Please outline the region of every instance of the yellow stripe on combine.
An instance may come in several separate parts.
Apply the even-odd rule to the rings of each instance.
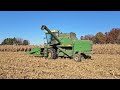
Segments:
[[[51,30],[51,32],[58,32],[58,30]],[[45,33],[48,33],[46,30]]]
[[[70,45],[59,45],[62,46],[73,46],[69,44]]]
[[[51,32],[58,32],[58,30],[51,30]]]

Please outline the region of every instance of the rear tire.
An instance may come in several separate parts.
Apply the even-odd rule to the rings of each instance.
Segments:
[[[82,57],[80,56],[82,55],[76,54],[75,54],[73,58],[75,62],[80,62]]]

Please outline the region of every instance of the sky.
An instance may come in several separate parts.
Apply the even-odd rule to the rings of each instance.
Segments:
[[[31,45],[40,45],[44,43],[43,37],[44,38],[45,36],[44,31],[43,31],[40,29],[42,25],[46,25],[50,30],[59,30],[63,33],[67,33],[72,32],[76,33],[76,35],[78,39],[82,36],[89,34],[95,35],[98,32],[104,32],[102,33],[108,32],[113,28],[120,28],[120,11],[0,11],[0,43],[6,38],[14,38],[12,37],[20,38],[24,39],[29,40]]]

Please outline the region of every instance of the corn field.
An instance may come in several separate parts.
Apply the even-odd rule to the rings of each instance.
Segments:
[[[21,45],[1,45],[0,47],[0,51],[1,51],[5,52],[3,51],[12,52],[25,51],[32,51],[30,50],[36,46],[32,45],[25,45],[27,46]]]
[[[114,44],[105,44],[103,45],[93,45],[93,50],[95,54],[93,54],[91,55],[92,59],[90,60],[84,60],[80,62],[74,62],[73,60],[69,59],[65,59],[59,58],[55,60],[50,60],[40,57],[34,57],[34,56],[29,54],[25,54],[25,51],[28,51],[37,46],[16,46],[8,45],[0,46],[0,79],[120,79],[120,45]]]
[[[23,52],[0,52],[0,79],[120,79],[120,55],[96,54],[92,55],[92,60],[85,60],[81,62],[75,62],[71,60],[65,59],[49,60],[44,58],[36,57],[26,54]]]
[[[101,44],[95,44],[97,45],[93,45],[93,52],[96,54],[120,54],[120,45],[118,44],[105,44],[99,45]]]
[[[93,50],[94,54],[120,54],[120,45],[116,44],[101,44],[103,45],[99,44],[94,44],[93,46]],[[23,52],[27,51],[31,51],[32,48],[37,47],[34,45],[25,45],[27,46],[21,45],[16,46],[14,45],[0,45],[0,51],[5,52],[5,51],[10,52],[14,52],[25,51]],[[40,47],[42,47],[41,45]]]

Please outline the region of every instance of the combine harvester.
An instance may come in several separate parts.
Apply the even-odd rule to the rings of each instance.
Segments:
[[[44,25],[42,25],[41,30],[46,30],[45,35],[46,33],[46,38],[45,38],[47,42],[43,44],[45,45],[42,47],[36,47],[31,50],[32,51],[27,52],[28,54],[32,54],[36,56],[39,56],[44,57],[50,59],[55,59],[59,57],[64,57],[73,59],[73,60],[78,62],[82,60],[83,59],[89,59],[91,58],[90,54],[92,54],[92,41],[88,40],[79,40],[76,38],[76,34],[72,32],[68,33],[62,33],[58,30],[50,30]]]

